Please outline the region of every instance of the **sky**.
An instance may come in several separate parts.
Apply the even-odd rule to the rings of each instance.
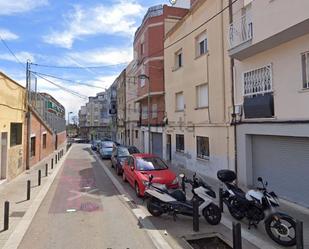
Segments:
[[[49,93],[65,106],[67,112],[71,112],[77,116],[80,106],[87,102],[87,96],[92,96],[108,87],[133,58],[133,52],[132,45],[134,33],[146,12],[148,7],[159,4],[169,4],[168,0],[66,0],[0,0],[0,34],[2,41],[0,41],[0,70],[21,84],[25,86],[25,64],[28,59],[33,63],[31,70],[59,85],[79,93],[80,97],[73,95],[38,77],[38,91]],[[48,77],[41,74],[54,76],[72,81],[66,81]],[[89,84],[95,87],[76,84],[76,82]],[[100,68],[86,68],[84,67],[100,66]],[[12,55],[11,50],[17,58]]]

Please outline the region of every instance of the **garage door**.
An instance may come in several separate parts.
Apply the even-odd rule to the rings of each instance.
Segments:
[[[152,153],[161,157],[162,159],[163,148],[162,133],[152,133]]]
[[[267,180],[269,185],[268,184],[270,190],[274,190],[280,197],[300,204],[309,207],[309,196],[308,192],[309,186],[309,138],[295,137],[267,136],[252,136],[252,157],[254,184],[257,185],[257,177],[260,176]]]

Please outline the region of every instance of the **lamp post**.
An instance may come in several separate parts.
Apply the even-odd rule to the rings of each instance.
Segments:
[[[150,77],[144,74],[142,74],[137,77],[140,79],[147,79],[148,81],[148,94],[147,98],[148,104],[148,153],[150,153]]]

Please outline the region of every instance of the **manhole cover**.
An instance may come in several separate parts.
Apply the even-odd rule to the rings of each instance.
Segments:
[[[14,211],[16,212],[12,212],[10,216],[11,217],[23,217],[25,213],[26,212],[22,212]]]
[[[195,249],[232,249],[232,247],[231,247],[221,239],[219,237],[215,236],[213,237],[202,238],[198,239],[188,240],[186,241]]]
[[[81,212],[82,211],[91,212],[99,209],[99,206],[97,204],[88,202],[86,203],[82,203],[80,207]]]

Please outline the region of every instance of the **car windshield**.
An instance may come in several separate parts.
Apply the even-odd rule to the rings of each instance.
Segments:
[[[135,147],[129,147],[128,150],[130,154],[135,154],[140,153],[138,149]]]
[[[104,151],[111,152],[113,148],[111,147],[103,147],[102,150]]]
[[[105,147],[111,148],[115,145],[114,144],[113,142],[102,142],[102,147],[104,147],[107,148]]]
[[[127,148],[123,147],[118,147],[118,156],[121,157],[129,156],[130,154]]]
[[[148,157],[146,158],[138,158],[137,161],[137,170],[142,171],[163,170],[164,170],[168,168],[167,166],[160,158],[156,157]]]

